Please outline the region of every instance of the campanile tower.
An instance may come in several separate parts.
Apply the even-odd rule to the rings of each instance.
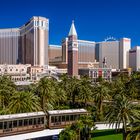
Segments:
[[[68,75],[71,76],[78,76],[78,48],[77,33],[74,25],[74,21],[72,21],[72,23],[68,36]]]

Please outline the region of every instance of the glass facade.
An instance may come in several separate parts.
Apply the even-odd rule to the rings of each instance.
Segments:
[[[99,49],[96,49],[97,53],[95,54],[97,54],[97,58],[99,58],[99,65],[102,69],[103,65],[103,61],[105,57],[107,62],[106,63],[108,68],[119,69],[119,41],[105,41],[107,42],[103,41],[105,42],[100,42],[97,44],[97,48]],[[99,54],[98,52],[99,50]]]
[[[95,62],[95,42],[85,41],[78,40],[78,61],[81,62],[85,63],[86,62]]]
[[[19,44],[18,43],[20,34],[19,29],[0,29],[0,64],[17,64],[18,62],[18,48]]]

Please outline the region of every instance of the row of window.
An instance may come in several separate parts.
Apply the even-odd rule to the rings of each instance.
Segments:
[[[5,72],[7,72],[7,69],[5,69]],[[21,69],[21,71],[24,71],[24,69]],[[3,70],[1,69],[0,69],[1,72]],[[11,72],[13,69],[10,69]],[[19,69],[16,69],[17,72]]]
[[[99,74],[99,73],[95,71],[96,72],[90,72],[90,76],[93,77],[97,78],[97,77],[101,75],[102,77],[107,78],[105,77],[110,77],[111,76],[111,72],[104,72]]]
[[[6,129],[19,127],[32,125],[43,124],[44,124],[44,117],[40,117],[42,118],[36,118],[28,119],[18,120],[8,121],[0,122],[0,129]]]
[[[42,21],[40,20],[38,21],[34,21],[34,25],[37,26],[41,27],[48,28],[48,23],[46,21]]]
[[[60,122],[73,121],[78,120],[80,116],[81,115],[66,115],[62,116],[51,116],[51,123]]]

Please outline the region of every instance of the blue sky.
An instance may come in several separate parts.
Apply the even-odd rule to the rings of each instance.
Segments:
[[[26,22],[33,16],[44,16],[50,19],[50,24],[50,37],[49,35],[50,44],[61,44],[61,40],[66,37],[69,31],[70,26],[73,19],[75,20],[75,24],[79,39],[89,40],[94,41],[100,41],[104,40],[108,36],[112,36],[118,39],[124,37],[128,37],[132,39],[132,46],[140,45],[140,0],[0,0],[0,28],[17,27],[22,26]]]

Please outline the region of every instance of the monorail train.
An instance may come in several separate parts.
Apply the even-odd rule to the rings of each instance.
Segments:
[[[52,129],[63,128],[70,124],[74,123],[80,116],[81,115],[86,115],[89,113],[84,109],[70,109],[68,110],[57,110],[47,111],[46,113],[42,112],[23,113],[17,114],[4,115],[0,115],[0,137],[10,135],[25,133],[42,130],[46,128]]]

